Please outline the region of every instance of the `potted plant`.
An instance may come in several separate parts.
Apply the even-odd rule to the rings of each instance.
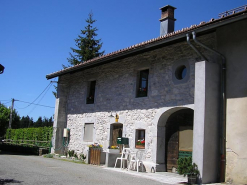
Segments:
[[[90,148],[88,149],[97,148],[102,149],[103,146],[97,143],[93,143],[95,144],[92,144],[88,146]]]
[[[136,148],[143,149],[145,148],[145,140],[144,139],[142,140],[138,140],[136,143]]]
[[[119,155],[120,151],[119,146],[109,146],[107,150],[108,153],[118,153]]]
[[[185,177],[187,174],[188,180],[188,184],[195,184],[198,176],[199,175],[199,171],[197,165],[194,163],[192,163],[192,157],[185,157],[183,158],[179,158],[177,162],[178,164],[178,173],[182,175],[182,173]]]

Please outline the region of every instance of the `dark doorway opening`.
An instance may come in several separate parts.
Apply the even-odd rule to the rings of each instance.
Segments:
[[[118,137],[122,137],[123,128],[123,124],[119,123],[115,123],[111,124],[111,126],[110,131],[111,129],[110,138],[110,146],[117,146],[117,139]]]
[[[183,109],[177,111],[170,115],[168,119],[165,128],[166,126],[165,143],[165,158],[166,168],[168,172],[172,172],[175,168],[176,171],[177,167],[177,161],[179,157],[183,157],[192,155],[193,137],[193,121],[194,111],[190,109]]]

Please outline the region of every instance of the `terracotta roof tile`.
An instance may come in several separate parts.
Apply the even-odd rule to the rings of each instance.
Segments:
[[[237,14],[242,14],[242,13],[247,11],[247,10],[246,6],[245,9],[242,11],[235,13],[237,12],[232,12],[232,14],[226,16],[222,15],[221,14],[220,18],[216,19],[213,18],[209,20],[209,22],[202,21],[200,24],[196,25],[197,24],[189,26],[191,27],[182,28],[181,30],[177,30],[171,33],[166,34],[166,35],[155,38],[136,44],[123,49],[118,50],[104,55],[99,57],[94,58],[90,60],[84,62],[75,66],[69,67],[65,69],[60,70],[53,73],[49,74],[46,76],[48,79],[51,78],[64,74],[72,69],[80,68],[80,67],[99,60],[111,57],[115,55],[139,48],[144,46],[150,44],[154,43],[158,41],[164,40],[171,37],[184,33],[209,25],[213,23],[219,22],[227,19]]]

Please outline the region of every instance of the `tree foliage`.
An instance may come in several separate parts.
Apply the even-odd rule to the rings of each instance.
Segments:
[[[52,91],[52,92],[56,99],[57,97],[57,86],[53,85],[55,89],[55,91]]]
[[[41,115],[37,120],[37,121],[34,122],[32,117],[31,119],[29,116],[23,117],[25,116],[23,116],[20,121],[20,125],[19,128],[25,128],[40,127],[46,127],[53,126],[53,121],[52,117],[48,118],[44,117],[42,119]]]
[[[12,117],[12,121],[11,128],[14,129],[22,128],[41,127],[48,127],[53,126],[53,121],[52,117],[48,118],[44,117],[39,117],[37,121],[33,121],[33,118],[31,118],[28,116],[29,115],[20,117],[15,109],[13,109]],[[10,109],[8,108],[4,105],[0,103],[0,137],[2,137],[5,135],[7,128],[8,130],[9,125],[10,113]]]
[[[34,123],[33,118],[31,118],[28,116],[23,116],[20,121],[20,128],[24,128],[33,127]]]
[[[101,39],[96,39],[96,38],[98,34],[96,32],[99,30],[95,27],[93,27],[93,23],[97,21],[93,19],[93,13],[91,12],[86,20],[87,26],[85,26],[84,30],[81,30],[81,35],[78,35],[78,38],[75,39],[76,44],[75,44],[77,48],[73,48],[71,47],[72,53],[74,54],[70,53],[70,58],[67,58],[68,62],[69,62],[70,66],[73,66],[84,62],[85,61],[92,59],[96,57],[102,56],[104,53],[104,51],[100,52],[102,46]],[[63,67],[67,67],[65,66],[63,65]]]
[[[98,57],[102,56],[104,53],[104,51],[100,51],[102,47],[103,43],[102,44],[101,39],[96,39],[96,38],[98,34],[96,32],[99,30],[95,27],[93,27],[93,24],[97,21],[93,19],[93,12],[89,13],[89,17],[85,20],[87,24],[88,25],[84,27],[84,30],[81,30],[81,34],[75,39],[75,42],[76,48],[71,47],[72,53],[70,51],[70,58],[67,58],[69,65],[62,65],[64,69],[65,68],[70,67],[84,62],[85,61]],[[55,91],[52,92],[55,97],[57,98],[57,86],[55,86],[54,85]]]
[[[10,109],[8,108],[4,105],[0,103],[0,137],[3,137],[6,132],[6,131],[9,126],[10,113]],[[15,109],[14,108],[12,115],[12,123],[11,127],[14,128],[19,128],[20,117]]]

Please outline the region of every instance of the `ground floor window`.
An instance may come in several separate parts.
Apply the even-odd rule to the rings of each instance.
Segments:
[[[144,149],[145,147],[145,130],[143,129],[137,129],[136,132],[136,148]]]
[[[84,128],[84,135],[83,140],[87,142],[93,142],[93,134],[94,124],[92,123],[85,123]]]

